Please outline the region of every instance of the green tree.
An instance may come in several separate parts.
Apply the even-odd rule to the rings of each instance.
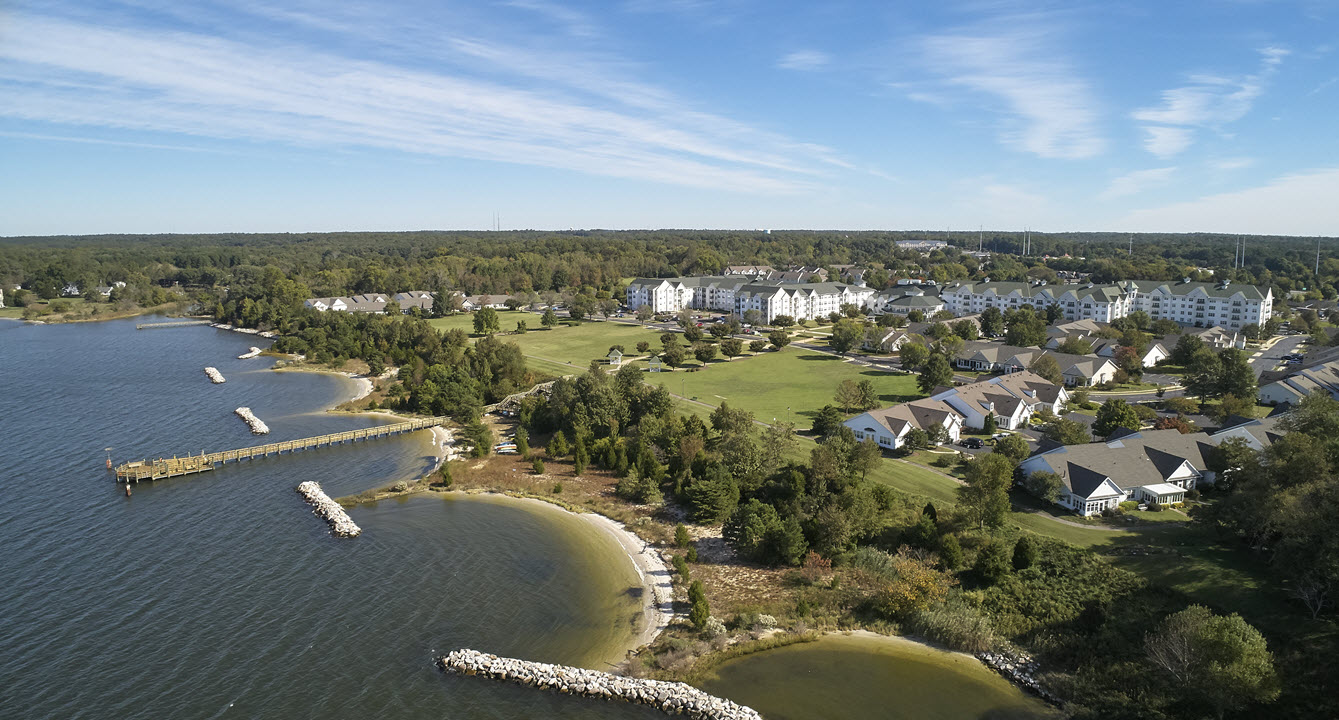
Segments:
[[[546,328],[552,328],[558,324],[558,319],[552,307],[548,306],[545,310],[541,317],[541,325]]]
[[[1062,477],[1050,471],[1034,471],[1027,476],[1023,483],[1023,487],[1030,493],[1040,499],[1053,503],[1059,500],[1063,486]]]
[[[665,347],[661,355],[665,362],[674,368],[680,367],[687,358],[687,352],[683,346],[676,344]]]
[[[983,579],[992,584],[997,583],[1011,573],[1011,554],[1002,541],[992,541],[985,545],[978,554],[974,569]]]
[[[1141,428],[1141,422],[1134,408],[1127,404],[1125,400],[1117,398],[1111,398],[1104,402],[1098,411],[1093,426],[1093,433],[1103,437],[1109,436],[1119,428],[1125,428],[1136,431]]]
[[[983,419],[982,432],[983,434],[992,435],[997,431],[997,422],[993,412],[988,412],[986,416]]]
[[[968,320],[961,320],[951,324],[953,333],[965,341],[976,341],[979,337],[979,333],[977,325]]]
[[[771,331],[768,335],[768,341],[778,350],[782,349],[792,341],[789,335],[785,330],[779,329]]]
[[[704,365],[715,359],[717,355],[717,349],[715,345],[704,343],[699,343],[693,346],[693,354],[696,359]]]
[[[1057,385],[1063,385],[1064,378],[1060,367],[1056,359],[1049,354],[1043,354],[1033,360],[1028,369],[1037,375]]]
[[[743,354],[743,341],[737,338],[730,337],[722,340],[720,343],[720,347],[722,354],[730,358],[736,357]]]
[[[558,430],[554,434],[546,448],[547,453],[552,457],[556,458],[565,456],[570,451],[565,437],[562,431]]]
[[[675,528],[675,533],[674,542],[677,547],[684,548],[688,547],[691,542],[691,537],[685,525],[678,523]]]
[[[1019,347],[1042,347],[1047,341],[1046,323],[1030,310],[1010,311],[1006,315],[1006,329],[1005,340],[1008,345]]]
[[[1263,636],[1236,613],[1220,617],[1204,606],[1192,605],[1186,609],[1168,616],[1155,631],[1145,636],[1145,650],[1150,661],[1168,676],[1167,680],[1192,701],[1189,705],[1201,704],[1212,710],[1215,717],[1221,718],[1229,711],[1242,710],[1254,704],[1271,702],[1280,695],[1279,682],[1273,666],[1273,657]]]
[[[709,463],[704,470],[702,477],[694,479],[686,490],[686,496],[692,508],[694,520],[703,523],[713,523],[722,521],[733,513],[738,502],[740,493],[738,484],[725,467],[718,463]]]
[[[953,381],[953,371],[948,361],[942,354],[933,353],[921,369],[918,381],[918,386],[921,392],[928,395],[937,387],[945,386],[951,388]]]
[[[538,457],[533,459],[532,468],[534,475],[543,475],[545,471],[545,465],[542,459]]]
[[[834,400],[848,413],[858,409],[865,409],[861,407],[861,394],[856,382],[848,378],[842,380],[837,387],[834,397]]]
[[[946,534],[940,540],[939,554],[941,563],[946,570],[951,571],[955,571],[961,568],[965,561],[963,552],[960,543],[955,535],[951,534]]]
[[[528,456],[530,448],[528,442],[528,434],[524,427],[518,427],[514,435],[514,441],[517,447],[518,454],[523,458]]]
[[[1019,539],[1014,546],[1012,554],[1012,565],[1015,570],[1024,570],[1035,564],[1038,558],[1039,551],[1030,535],[1024,534]]]
[[[1050,424],[1044,432],[1047,437],[1063,445],[1077,445],[1089,443],[1092,439],[1088,427],[1082,423],[1064,418],[1060,418]]]
[[[754,427],[754,414],[742,409],[732,408],[724,400],[710,415],[710,422],[713,429],[723,436],[733,434],[751,434]]]
[[[900,362],[903,370],[915,370],[921,367],[929,358],[930,352],[927,346],[909,341],[902,345],[899,351]]]
[[[982,311],[980,318],[981,332],[988,337],[992,337],[1003,333],[1005,328],[1003,314],[997,307],[991,306]]]
[[[658,485],[653,478],[641,476],[635,469],[630,468],[625,476],[616,484],[615,493],[620,498],[639,504],[660,504],[663,500],[662,494]]]
[[[813,433],[822,439],[833,435],[838,432],[843,425],[842,411],[834,405],[826,405],[815,415],[812,427]]]
[[[1016,433],[996,440],[993,452],[1004,456],[1014,463],[1018,463],[1029,455],[1031,451],[1024,436]]]
[[[1063,354],[1082,355],[1088,355],[1092,350],[1092,344],[1088,341],[1078,336],[1068,336],[1056,347],[1056,351]]]
[[[496,309],[485,307],[475,311],[473,319],[473,326],[475,335],[489,335],[500,332],[500,319]]]
[[[857,383],[858,397],[858,409],[863,410],[868,410],[878,407],[880,403],[878,393],[873,383],[870,379],[866,378],[861,380]]]
[[[1003,456],[992,453],[974,458],[967,466],[965,480],[967,484],[958,489],[960,501],[968,516],[981,527],[1000,528],[1007,519],[1010,506],[1008,491],[1013,475],[1013,463]]]
[[[843,318],[835,323],[828,345],[836,352],[844,354],[855,348],[863,341],[864,333],[863,323],[847,318]]]
[[[1254,403],[1257,397],[1258,386],[1255,372],[1250,365],[1248,356],[1243,352],[1234,348],[1226,348],[1219,352],[1220,372],[1217,389],[1219,395],[1229,395]]]

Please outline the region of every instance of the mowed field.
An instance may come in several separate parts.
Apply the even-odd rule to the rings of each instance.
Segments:
[[[646,382],[662,384],[672,393],[715,406],[723,403],[752,412],[757,420],[770,423],[775,419],[783,422],[788,414],[798,427],[807,429],[811,419],[822,406],[833,403],[837,386],[843,380],[872,380],[882,405],[886,406],[920,397],[915,376],[890,374],[855,365],[834,356],[787,347],[781,351],[737,358],[731,361],[716,361],[695,372],[676,371],[671,373],[646,374]]]

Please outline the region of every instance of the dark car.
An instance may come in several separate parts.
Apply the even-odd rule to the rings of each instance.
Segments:
[[[985,446],[981,438],[968,438],[962,442],[962,445],[970,449],[980,449]]]

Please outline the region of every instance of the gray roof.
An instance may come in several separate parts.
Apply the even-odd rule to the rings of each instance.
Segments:
[[[1137,280],[1131,282],[1140,294],[1149,294],[1156,291],[1161,290],[1173,295],[1184,296],[1200,288],[1208,297],[1223,298],[1230,298],[1240,292],[1246,299],[1257,300],[1265,300],[1265,294],[1257,286],[1242,284],[1231,284],[1196,282],[1177,282]]]

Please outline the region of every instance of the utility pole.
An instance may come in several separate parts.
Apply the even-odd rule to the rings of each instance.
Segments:
[[[1133,238],[1132,233],[1129,237],[1129,248],[1127,256],[1132,256],[1133,244]]]

